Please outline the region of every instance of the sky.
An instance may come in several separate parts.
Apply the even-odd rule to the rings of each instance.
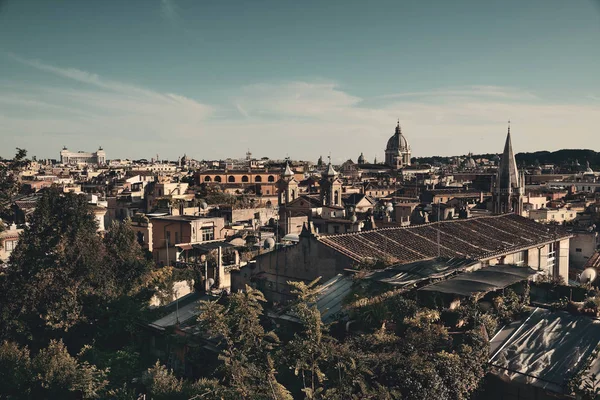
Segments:
[[[249,149],[256,157],[316,160],[322,154],[338,162],[364,154],[368,161],[383,159],[386,141],[393,133],[398,120],[415,156],[502,152],[509,119],[515,152],[577,148],[600,149],[600,0],[515,0],[493,1],[469,0],[326,0],[257,0],[253,1],[201,0],[0,0],[0,156],[11,157],[17,146],[40,158],[59,158],[59,149],[93,151],[102,145],[109,158],[176,158],[182,155],[198,159],[239,158]]]

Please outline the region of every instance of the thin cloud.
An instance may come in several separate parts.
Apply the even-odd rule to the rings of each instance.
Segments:
[[[161,0],[160,7],[161,5],[161,14],[170,22],[177,25],[181,23],[181,19],[179,11],[179,7],[171,0]]]
[[[209,159],[242,156],[249,146],[257,156],[280,157],[288,152],[291,157],[312,160],[331,151],[334,159],[356,158],[362,151],[371,160],[376,156],[381,161],[386,141],[393,133],[398,117],[415,156],[463,154],[470,150],[474,152],[497,152],[502,150],[507,118],[512,120],[514,145],[516,152],[567,147],[600,147],[600,137],[594,134],[600,122],[600,104],[589,98],[587,103],[551,102],[520,89],[495,86],[471,86],[460,88],[443,88],[419,92],[419,96],[405,95],[380,98],[377,102],[354,95],[335,82],[295,81],[246,85],[230,93],[226,104],[205,104],[175,93],[164,93],[106,78],[90,72],[20,59],[37,70],[66,78],[67,82],[78,83],[72,87],[48,87],[0,80],[0,87],[5,88],[0,101],[12,108],[1,107],[0,132],[8,134],[5,148],[26,147],[34,154],[47,157],[49,148],[57,143],[87,149],[101,142],[112,157],[148,158],[157,152],[174,158],[185,150],[190,157]]]
[[[140,97],[168,103],[175,105],[190,106],[198,109],[203,108],[206,113],[210,112],[211,108],[183,96],[169,93],[164,94],[119,81],[102,78],[97,74],[73,68],[64,68],[51,65],[42,62],[38,60],[27,59],[11,53],[8,53],[9,57],[18,62],[36,69],[78,82],[86,84],[102,89],[129,96],[133,98]]]
[[[429,91],[425,91],[405,92],[389,94],[374,97],[373,99],[384,99],[405,98],[409,97],[416,98],[445,97],[467,97],[490,98],[498,98],[513,99],[530,100],[539,99],[536,95],[528,91],[508,87],[476,85],[452,88],[447,88]]]

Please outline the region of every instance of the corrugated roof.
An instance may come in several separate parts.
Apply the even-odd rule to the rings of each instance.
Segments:
[[[321,313],[322,319],[325,323],[332,322],[337,314],[342,310],[343,300],[350,292],[353,285],[353,281],[351,277],[338,274],[321,286],[317,300],[317,307]]]
[[[505,265],[495,266],[485,267],[475,271],[465,273],[447,280],[435,283],[419,289],[423,291],[430,291],[468,296],[481,292],[486,293],[492,291],[499,290],[521,281],[526,280],[538,273],[530,267],[521,267]]]
[[[478,262],[473,260],[466,259],[446,258],[433,259],[420,261],[412,263],[395,266],[381,270],[367,273],[363,279],[376,281],[402,287],[410,285],[424,280],[442,278],[448,275],[464,269]]]
[[[508,338],[492,349],[493,354],[490,360],[491,364],[499,368],[495,370],[495,374],[517,382],[537,386],[554,392],[561,393],[565,392],[566,381],[585,365],[586,360],[592,355],[594,350],[600,341],[600,321],[584,316],[574,316],[565,312],[552,312],[548,310],[536,309],[520,326],[507,326],[500,331],[497,336],[504,335]],[[599,360],[596,355],[589,371],[595,374],[596,378],[594,384],[597,388]]]

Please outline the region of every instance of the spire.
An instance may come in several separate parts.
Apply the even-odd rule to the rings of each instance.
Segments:
[[[286,161],[286,165],[285,169],[283,173],[283,177],[288,178],[293,177],[294,175],[294,174],[290,168],[289,166],[289,162]]]
[[[397,124],[396,131],[395,133],[397,134],[401,134],[401,127],[399,121],[399,120],[398,118]]]
[[[325,177],[334,177],[338,175],[338,173],[333,167],[331,163],[331,161],[329,161],[328,166],[328,168],[325,173]]]
[[[510,131],[510,126],[509,124],[505,145],[498,172],[498,184],[500,189],[508,189],[512,187],[519,187],[519,176],[515,157],[513,152]]]

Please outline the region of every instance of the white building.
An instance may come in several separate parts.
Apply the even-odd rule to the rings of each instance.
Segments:
[[[102,165],[106,164],[106,155],[105,151],[101,147],[95,152],[82,152],[84,151],[73,152],[69,151],[65,145],[60,153],[61,163],[64,165],[76,165],[80,164],[93,165]]]

